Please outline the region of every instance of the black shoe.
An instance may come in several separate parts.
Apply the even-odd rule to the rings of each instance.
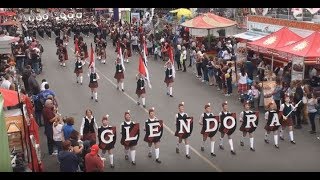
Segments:
[[[269,144],[269,140],[267,139],[264,140],[266,144]]]
[[[114,169],[112,168],[116,167],[112,164],[110,166],[110,168]]]
[[[143,105],[143,108],[146,108],[146,105]]]
[[[137,102],[137,105],[140,105],[140,102]]]
[[[77,80],[76,83],[79,83]]]
[[[81,86],[83,83],[80,83]]]
[[[91,96],[91,99],[93,99],[93,96]]]
[[[190,155],[186,155],[187,160],[188,159],[191,159]]]
[[[215,153],[211,153],[211,156],[216,157],[216,154]]]
[[[136,165],[136,162],[132,161],[132,163],[131,161],[132,165]]]
[[[169,95],[171,95],[167,92],[166,94]]]
[[[180,150],[179,152],[179,148],[176,148],[176,153],[179,154]]]
[[[125,155],[125,160],[128,160],[129,158],[129,156],[127,155]]]
[[[170,95],[170,97],[173,97],[173,95]]]
[[[124,89],[122,89],[122,92],[124,92]]]
[[[241,146],[244,146],[244,142],[242,140],[240,143]]]
[[[221,150],[225,150],[224,149],[223,145],[219,145],[219,147]]]
[[[311,134],[315,134],[316,132],[312,130],[308,132]]]
[[[236,155],[236,152],[231,150],[231,154],[234,155]]]
[[[184,72],[186,72],[186,70],[181,71]]]
[[[303,127],[301,125],[297,125],[293,128],[297,129],[301,129]]]
[[[148,154],[149,159],[150,158],[152,157],[152,153],[150,151]]]
[[[276,148],[279,149],[279,145],[275,145]]]
[[[190,64],[188,67],[192,67]]]
[[[201,151],[204,151],[204,147],[201,147]]]
[[[256,150],[254,148],[250,148],[250,150],[254,152]]]
[[[293,140],[289,142],[291,142],[291,144],[295,144],[297,143]]]
[[[160,164],[162,162],[158,159],[156,159],[156,162]]]
[[[96,102],[98,102],[97,98],[95,101]]]
[[[284,140],[285,139],[281,136],[279,136],[280,140]]]

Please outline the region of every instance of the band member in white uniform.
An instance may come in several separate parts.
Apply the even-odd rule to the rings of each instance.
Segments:
[[[292,114],[288,114],[292,111],[295,111],[295,108],[291,102],[290,104],[290,96],[287,94],[285,94],[285,100],[284,104],[281,104],[280,107],[279,111],[280,119],[280,125],[281,123],[279,137],[282,140],[284,140],[283,133],[283,129],[284,131],[287,126],[289,130],[289,135],[290,141],[292,144],[296,144],[295,140],[294,142],[293,129],[293,125]]]
[[[102,155],[100,156],[106,158],[106,152],[108,152],[110,164],[111,169],[112,168],[114,168],[114,156],[113,154],[114,144],[110,145],[102,146],[103,142],[102,144],[101,138],[100,136],[103,131],[108,130],[112,130],[112,126],[110,124],[109,120],[109,116],[108,114],[102,118],[102,126],[99,127],[98,130],[99,147],[102,151]]]
[[[221,134],[220,141],[220,143],[219,148],[223,150],[224,150],[223,143],[223,139],[226,133],[224,131],[225,128],[223,124],[223,120],[226,116],[230,116],[231,114],[228,110],[228,106],[227,102],[223,102],[225,103],[222,103],[222,110],[219,114],[220,126],[219,130]],[[227,134],[230,147],[231,151],[231,153],[232,155],[236,155],[236,152],[234,151],[233,142],[231,135],[232,134]]]
[[[156,161],[157,163],[161,163],[160,158],[159,160],[160,149],[159,151],[160,142],[160,138],[158,141],[154,142],[148,142],[148,149],[149,147],[148,157],[152,158],[152,144],[154,144],[155,150]],[[159,121],[155,115],[154,108],[153,106],[150,110],[149,108],[149,118],[145,121],[148,122],[155,122]],[[145,130],[148,130],[146,129],[150,127],[145,127]]]
[[[97,103],[98,101],[98,96],[97,92],[98,84],[98,80],[100,79],[99,75],[95,72],[95,68],[93,67],[91,67],[90,70],[90,74],[88,74],[88,75],[90,79],[89,87],[91,88],[91,99],[93,99],[94,98]]]
[[[123,83],[124,77],[124,69],[121,63],[121,61],[119,57],[118,57],[115,63],[116,67],[116,71],[114,77],[116,80],[117,78],[117,90],[119,90],[120,89],[120,85],[121,87],[122,92],[124,92],[124,81]]]
[[[130,153],[131,161],[132,165],[136,165],[136,161],[135,160],[136,154],[135,145],[131,146],[126,146],[125,144],[121,144],[124,145],[125,155],[125,159],[128,160],[129,160],[129,151],[130,149]],[[124,115],[125,121],[121,123],[120,129],[122,130],[122,126],[126,125],[128,126],[132,124],[135,124],[135,122],[131,121],[131,117],[129,109]],[[119,133],[122,134],[122,132]]]
[[[168,96],[173,97],[173,85],[174,79],[173,74],[172,63],[170,60],[166,62],[165,67],[166,68],[165,73],[165,78],[164,82],[166,83],[167,87],[167,95],[170,95]]]
[[[186,154],[186,158],[188,159],[192,158],[191,157],[189,153],[190,149],[189,141],[188,140],[188,136],[187,138],[183,138],[177,137],[178,141],[176,147],[176,153],[180,153],[180,145],[182,142],[183,139],[185,143]],[[179,111],[175,116],[175,122],[177,122],[178,117],[179,118],[181,119],[183,118],[187,118],[188,116],[188,114],[184,112],[184,102],[183,102],[178,105],[178,111]],[[178,126],[177,123],[176,124],[176,126]]]
[[[146,99],[146,96],[145,98],[146,94],[145,85],[146,84],[144,75],[140,73],[138,73],[136,77],[137,83],[136,93],[137,95],[137,104],[140,105],[140,102],[139,101],[141,97],[142,104],[145,109],[146,107],[145,103]]]
[[[276,104],[271,102],[272,103],[269,103],[267,107],[268,109],[268,110],[265,114],[265,119],[267,122],[265,126],[265,131],[266,129],[265,135],[265,139],[264,137],[265,143],[269,144],[269,141],[268,136],[270,133],[272,131],[274,135],[274,139],[275,147],[278,148],[279,148],[278,141],[278,130],[281,124],[280,123],[278,114],[276,110],[277,110],[277,106]]]
[[[83,65],[84,65],[81,60],[80,57],[80,55],[78,54],[76,54],[76,58],[75,67],[74,73],[76,74],[76,81],[78,84],[80,80],[80,84],[82,85],[83,81]]]
[[[244,111],[240,112],[239,119],[240,122],[242,122],[242,124],[240,128],[240,131],[244,132],[243,133],[240,141],[240,145],[243,146],[244,146],[244,138],[246,137],[247,133],[249,133],[250,149],[251,151],[255,151],[254,144],[254,140],[253,133],[255,129],[251,128],[253,127],[247,128],[246,129],[247,122],[248,120],[246,116],[247,114],[251,114],[254,112],[250,110],[250,103],[251,102],[247,101],[245,102],[244,103]]]
[[[209,103],[204,106],[204,113],[201,114],[200,118],[199,123],[202,127],[201,134],[203,134],[203,137],[201,145],[201,151],[204,151],[204,146],[206,141],[209,136],[210,140],[210,148],[211,156],[213,156],[215,157],[216,155],[214,151],[214,147],[215,143],[214,135],[216,134],[217,130],[214,131],[216,132],[205,133],[205,131],[207,128],[207,124],[205,119],[210,118],[214,118],[214,116],[212,112],[212,107],[211,109],[210,103]],[[216,128],[218,129],[219,124],[216,124],[217,127]]]

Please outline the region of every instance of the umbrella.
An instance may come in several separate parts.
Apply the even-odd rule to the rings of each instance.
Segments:
[[[224,28],[236,25],[237,23],[238,22],[219,16],[212,13],[205,13],[181,24],[182,26],[191,28],[196,29],[209,29]]]
[[[8,20],[10,21],[7,21],[1,24],[1,25],[5,26],[9,25],[9,26],[13,25],[17,26],[18,24],[19,23],[13,20]]]
[[[177,13],[178,20],[179,19],[180,19],[183,14],[184,17],[191,18],[192,18],[192,11],[191,11],[188,9],[182,8],[181,8],[174,10],[170,11],[170,13]]]
[[[7,11],[1,11],[0,14],[0,16],[14,16],[17,14],[15,12]]]
[[[4,101],[4,107],[13,106],[17,105],[19,102],[18,96],[18,92],[13,90],[11,90],[0,88],[0,93],[2,94]]]

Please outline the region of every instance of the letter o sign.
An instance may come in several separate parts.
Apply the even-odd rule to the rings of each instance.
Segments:
[[[235,118],[232,116],[228,116],[223,119],[223,124],[225,128],[230,129],[231,129],[235,126],[236,122]],[[231,120],[232,121],[231,125],[228,125],[227,122]]]

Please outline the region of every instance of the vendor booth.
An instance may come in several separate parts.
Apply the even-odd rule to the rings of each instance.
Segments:
[[[14,172],[25,172],[29,171],[36,172],[42,172],[42,166],[40,152],[39,137],[38,126],[34,118],[33,113],[34,113],[32,104],[30,98],[15,91],[0,88],[0,93],[3,98],[3,111],[4,117],[0,120],[4,122],[8,140],[8,144],[6,147],[11,153],[11,161],[12,167]]]
[[[250,42],[247,43],[247,48],[259,53],[261,53],[267,56],[271,56],[271,69],[273,69],[274,60],[274,56],[277,49],[287,46],[298,41],[302,39],[303,38],[293,32],[288,28],[287,27],[283,27],[283,28],[258,40]]]
[[[290,45],[281,48],[277,48],[279,55],[279,56],[283,57],[292,61],[292,80],[299,80],[306,79],[304,75],[306,71],[307,67],[313,66],[316,67],[320,64],[320,32],[315,32],[313,33],[307,37]]]

